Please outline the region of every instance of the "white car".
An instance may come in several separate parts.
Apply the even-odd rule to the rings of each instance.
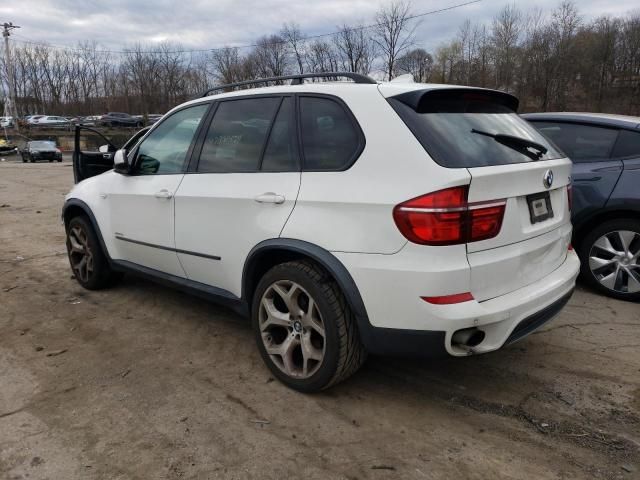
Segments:
[[[0,128],[9,128],[14,127],[15,124],[12,116],[2,116],[4,117],[0,117]]]
[[[64,117],[58,116],[41,116],[37,118],[32,118],[28,121],[31,125],[39,127],[60,128],[70,128],[73,126],[72,122],[68,119]]]
[[[360,367],[368,353],[466,356],[493,351],[524,337],[559,313],[573,291],[580,263],[570,244],[570,161],[517,114],[518,99],[503,92],[447,85],[379,83],[361,75],[337,73],[328,77],[348,77],[355,82],[303,82],[309,75],[293,77],[293,84],[207,95],[174,108],[129,149],[115,151],[114,164],[95,169],[102,152],[77,152],[79,179],[108,169],[104,174],[80,181],[67,196],[63,211],[70,263],[78,283],[89,289],[106,288],[128,271],[216,300],[250,316],[260,353],[275,377],[299,391],[317,391],[345,379]]]

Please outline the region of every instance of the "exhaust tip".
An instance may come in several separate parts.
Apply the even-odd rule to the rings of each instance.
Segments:
[[[452,344],[458,346],[466,347],[470,348],[478,345],[484,340],[485,336],[485,332],[475,327],[471,327],[473,328],[468,328],[459,330],[454,333],[452,337]]]

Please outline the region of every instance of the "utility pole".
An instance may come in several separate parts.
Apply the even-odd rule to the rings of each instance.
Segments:
[[[10,31],[20,27],[11,23],[13,22],[5,23],[3,25],[3,34],[5,46],[5,60],[7,67],[9,94],[10,110],[16,131],[19,132],[18,118],[15,99],[16,97],[15,70],[11,58],[11,54],[9,44]]]

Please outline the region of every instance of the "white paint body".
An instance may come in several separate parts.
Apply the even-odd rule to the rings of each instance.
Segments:
[[[67,196],[87,202],[98,222],[110,257],[117,260],[124,260],[226,290],[239,298],[245,261],[252,248],[265,239],[282,238],[304,240],[331,252],[347,268],[360,292],[371,324],[375,327],[446,331],[446,350],[453,355],[468,354],[451,346],[451,336],[457,329],[483,325],[487,337],[475,351],[481,353],[500,348],[518,323],[568,293],[574,286],[579,267],[577,256],[569,247],[571,232],[567,195],[571,165],[568,159],[472,169],[442,167],[432,160],[384,97],[426,86],[418,84],[363,85],[323,83],[253,89],[251,93],[318,92],[339,96],[353,112],[367,140],[364,150],[353,166],[342,172],[241,173],[231,174],[184,174],[138,177],[109,172],[83,181]],[[470,184],[469,202],[502,199],[508,200],[501,232],[494,238],[465,245],[426,246],[409,243],[395,225],[392,214],[393,207],[409,199],[449,187]],[[531,226],[525,196],[543,190],[542,180],[545,170],[552,168],[556,179],[550,193],[555,217]],[[475,300],[453,305],[432,305],[419,298],[454,294],[471,291]],[[222,257],[216,260],[119,241],[117,235],[172,248]],[[284,197],[283,203],[258,203],[256,197],[269,192]],[[245,90],[215,96],[219,98],[247,94]],[[155,198],[156,192],[168,191],[172,198]],[[189,103],[212,100],[206,97]],[[154,128],[170,116],[170,111]]]

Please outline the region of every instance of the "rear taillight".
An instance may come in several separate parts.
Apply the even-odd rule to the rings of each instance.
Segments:
[[[567,185],[567,191],[568,205],[568,209],[571,214],[572,206],[572,187],[569,183],[569,185]]]
[[[506,200],[499,200],[487,202],[468,203],[468,186],[459,186],[431,193],[403,202],[395,207],[393,213],[394,220],[401,233],[411,242],[428,245],[447,245],[462,244],[492,238],[498,234],[501,228],[506,204]]]

